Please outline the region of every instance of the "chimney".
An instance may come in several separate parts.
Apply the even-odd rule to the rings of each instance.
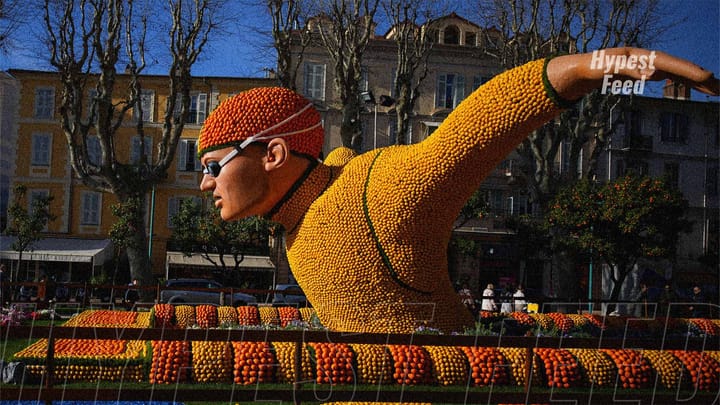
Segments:
[[[663,88],[663,98],[666,98],[682,100],[690,100],[691,96],[691,89],[682,83],[678,83],[674,82],[671,79],[667,79]]]

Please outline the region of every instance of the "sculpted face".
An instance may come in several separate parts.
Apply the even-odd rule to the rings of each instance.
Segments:
[[[206,170],[200,185],[201,191],[212,192],[215,206],[220,209],[222,218],[226,221],[240,219],[255,215],[263,215],[269,210],[268,203],[269,181],[263,160],[263,147],[257,143],[256,145],[250,145],[224,164],[215,177],[208,173],[212,170]],[[219,162],[230,153],[234,151],[234,146],[205,153],[200,160],[203,167],[212,169],[213,162]]]

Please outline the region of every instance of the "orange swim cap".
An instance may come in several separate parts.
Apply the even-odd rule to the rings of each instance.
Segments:
[[[289,89],[280,87],[260,87],[242,92],[224,101],[209,116],[202,127],[198,141],[198,157],[210,151],[224,148],[233,145],[242,144],[243,147],[252,142],[284,137],[291,150],[298,153],[308,155],[314,158],[319,158],[324,141],[324,131],[322,127],[319,114],[310,101]]]

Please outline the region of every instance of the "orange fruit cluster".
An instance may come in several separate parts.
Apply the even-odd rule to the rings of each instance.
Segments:
[[[187,371],[190,367],[190,343],[186,341],[152,341],[152,357],[149,378],[150,384],[169,384],[182,383],[188,381]]]
[[[388,347],[393,358],[394,364],[394,370],[393,377],[396,383],[403,385],[429,384],[432,379],[432,374],[430,357],[427,351],[421,346],[409,345],[389,345]]]
[[[241,306],[237,308],[237,318],[239,325],[260,325],[260,317],[258,308],[254,306]]]
[[[279,318],[281,327],[285,327],[294,321],[301,321],[300,311],[296,307],[290,306],[283,306],[277,308]]]
[[[210,150],[226,147],[265,131],[264,136],[269,136],[308,129],[320,123],[320,115],[314,107],[310,107],[297,116],[271,130],[267,130],[281,123],[300,111],[311,102],[289,89],[280,87],[259,87],[242,92],[222,102],[206,119],[198,139],[198,155],[201,156]],[[324,131],[321,125],[310,130],[284,137],[291,150],[317,158],[320,154],[324,141]]]
[[[467,357],[471,370],[471,377],[475,386],[485,386],[493,384],[507,384],[509,381],[509,369],[506,358],[501,351],[496,348],[488,347],[461,347]]]
[[[160,328],[165,327],[169,327],[174,326],[175,310],[175,306],[171,304],[159,303],[153,306],[152,311],[154,318],[154,326]]]
[[[216,307],[212,305],[199,305],[195,307],[195,314],[197,325],[202,328],[214,328],[218,326],[218,316]]]
[[[347,344],[329,343],[310,343],[309,345],[312,349],[314,354],[316,365],[316,382],[319,384],[351,384],[354,380],[354,374],[353,365],[355,356]]]
[[[709,391],[717,391],[720,384],[720,363],[714,358],[706,353],[697,351],[687,351],[675,350],[671,352],[682,362],[690,377],[692,385],[695,389]],[[687,376],[682,377],[687,379]]]
[[[139,313],[131,311],[96,310],[95,310],[87,310],[75,316],[66,322],[64,326],[79,326],[110,327],[131,327],[136,324]]]
[[[704,318],[692,318],[687,321],[695,326],[705,334],[709,336],[715,336],[720,335],[720,325],[717,324],[712,320]]]
[[[234,366],[233,370],[234,382],[237,384],[248,385],[273,382],[274,378],[274,371],[275,357],[268,342],[232,342],[234,357]]]
[[[581,376],[578,363],[574,356],[568,350],[564,349],[537,348],[535,351],[539,356],[544,366],[545,374],[548,387],[567,388],[574,386],[578,386],[581,380]]]
[[[602,330],[608,329],[607,328],[607,327],[600,316],[593,314],[583,314],[582,316],[587,319],[590,324]]]
[[[512,312],[508,315],[516,320],[518,324],[526,326],[531,326],[529,327],[535,326],[535,321],[529,314],[522,312]]]
[[[573,328],[574,324],[573,320],[564,313],[555,312],[551,312],[546,315],[553,320],[553,323],[557,329],[564,333],[568,332]]]
[[[619,381],[622,388],[628,388],[635,389],[648,387],[651,382],[652,372],[650,362],[639,351],[630,349],[601,349],[604,353],[608,354],[615,364],[617,369]]]

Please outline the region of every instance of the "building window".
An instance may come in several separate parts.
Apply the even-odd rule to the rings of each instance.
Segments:
[[[203,124],[207,114],[207,93],[192,93],[189,95],[190,101],[188,108],[188,116],[185,122],[187,124]],[[182,107],[182,95],[177,95],[175,106],[175,115],[179,117]]]
[[[192,124],[203,124],[206,117],[207,111],[207,93],[198,93],[196,94],[191,94],[190,110],[188,118],[187,123]]]
[[[200,206],[202,203],[202,199],[198,197],[192,196],[184,196],[180,197],[171,197],[168,202],[168,227],[173,228],[172,220],[180,211],[182,204],[185,200],[192,200],[195,204]]]
[[[711,165],[707,168],[706,179],[706,192],[709,197],[718,197],[718,165]]]
[[[688,125],[689,121],[687,116],[683,114],[666,112],[661,114],[660,120],[661,134],[661,139],[663,142],[686,143]]]
[[[101,193],[95,192],[83,192],[81,198],[81,225],[100,225],[100,221]]]
[[[465,97],[465,84],[463,76],[454,74],[438,74],[436,101],[436,107],[452,109],[456,107]]]
[[[154,99],[155,93],[151,90],[142,90],[138,103],[133,111],[133,119],[137,121],[139,118],[139,112],[142,111],[142,118],[144,122],[152,122],[154,119]]]
[[[663,171],[665,179],[668,185],[674,189],[678,189],[679,185],[679,164],[676,162],[665,162]]]
[[[179,144],[178,159],[178,171],[200,171],[200,162],[197,156],[197,145],[195,139],[190,140],[188,139],[181,139]]]
[[[624,111],[624,127],[625,137],[631,138],[634,137],[640,137],[642,129],[642,124],[641,115],[639,111],[630,110],[632,111]]]
[[[449,25],[444,29],[443,33],[444,37],[443,42],[444,44],[455,45],[459,45],[460,36],[460,32],[458,28],[453,25]]]
[[[34,113],[35,118],[46,119],[52,119],[54,114],[54,106],[55,88],[37,88],[35,91],[35,109]]]
[[[490,80],[492,78],[485,76],[474,76],[473,79],[473,84],[472,91],[476,90],[478,88]]]
[[[50,194],[49,190],[45,189],[32,189],[34,190],[29,190],[28,195],[28,212],[34,214],[36,211],[36,207],[35,207],[39,200],[46,200],[50,198]],[[48,225],[46,222],[43,232],[48,230],[47,225]],[[50,210],[50,206],[47,206],[46,210]]]
[[[317,100],[325,100],[325,64],[307,63],[305,64],[304,79],[305,94],[304,95],[310,99]]]
[[[477,36],[475,32],[466,32],[465,35],[465,45],[473,47],[477,45]]]
[[[32,141],[31,164],[34,166],[50,166],[51,148],[51,135],[46,133],[36,133],[32,135]]]
[[[132,164],[136,164],[140,162],[140,159],[143,153],[146,159],[145,161],[149,163],[152,159],[152,139],[149,135],[144,137],[144,144],[140,136],[134,136],[132,139],[130,162]]]
[[[649,172],[647,162],[639,160],[618,160],[616,163],[617,177],[622,177],[629,174],[634,174],[638,176],[647,176]]]
[[[87,151],[88,159],[89,163],[96,166],[100,166],[101,160],[101,150],[99,138],[96,136],[89,136],[86,140]]]

